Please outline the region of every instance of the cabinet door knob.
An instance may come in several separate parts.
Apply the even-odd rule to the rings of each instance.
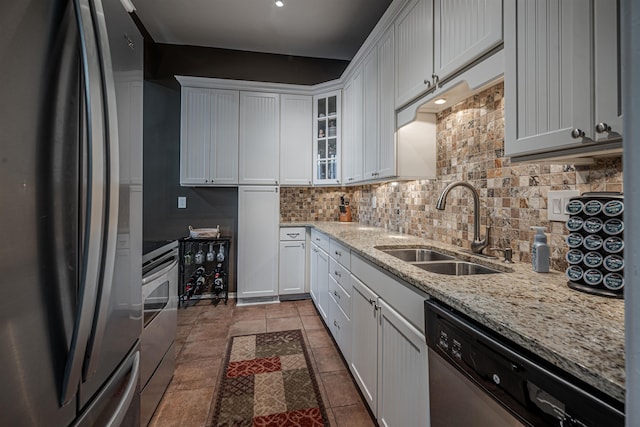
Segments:
[[[571,131],[571,137],[575,139],[583,138],[585,137],[585,133],[583,130],[576,128]]]
[[[428,87],[426,88],[430,88],[432,83],[428,79],[424,79],[424,84]]]
[[[611,127],[606,123],[602,122],[596,124],[595,129],[596,133],[600,134],[602,133],[609,132],[611,131]]]

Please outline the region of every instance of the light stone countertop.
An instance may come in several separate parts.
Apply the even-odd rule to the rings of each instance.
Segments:
[[[624,301],[583,293],[568,288],[565,273],[556,271],[544,274],[532,272],[531,265],[522,263],[505,264],[498,260],[489,260],[462,252],[458,247],[410,235],[388,232],[381,228],[351,223],[329,222],[288,222],[280,226],[305,226],[312,227],[349,247],[364,258],[420,290],[454,308],[549,362],[618,400],[624,403],[625,393],[624,323]],[[417,246],[428,247],[498,269],[512,271],[504,274],[452,276],[428,272],[380,251],[375,246]]]

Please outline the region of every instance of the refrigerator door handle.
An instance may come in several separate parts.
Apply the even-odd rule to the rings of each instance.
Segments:
[[[87,362],[84,367],[83,375],[85,380],[96,372],[99,366],[99,356],[101,352],[105,330],[111,302],[111,293],[114,276],[118,230],[119,190],[120,182],[119,159],[119,141],[117,117],[116,92],[107,28],[101,0],[95,0],[94,4],[95,30],[97,34],[97,43],[103,78],[104,104],[105,108],[104,117],[106,128],[105,152],[107,156],[107,195],[105,211],[104,235],[106,240],[103,251],[104,255],[101,283],[101,294],[98,300],[99,304],[93,325],[93,332],[90,339],[87,354]]]
[[[104,219],[104,189],[105,184],[104,153],[105,134],[102,92],[102,83],[97,76],[101,75],[97,46],[92,23],[92,15],[89,0],[74,0],[80,43],[80,55],[84,85],[83,90],[86,106],[87,133],[86,137],[87,161],[86,219],[83,240],[82,267],[78,293],[78,304],[68,356],[61,386],[60,405],[63,406],[72,401],[76,394],[82,372],[87,343],[91,332],[95,309],[101,268],[102,238]]]
[[[131,374],[128,382],[123,393],[123,397],[114,411],[112,416],[105,426],[116,427],[121,425],[126,414],[137,391],[137,384],[139,379],[140,363],[140,353],[138,350],[134,356]]]

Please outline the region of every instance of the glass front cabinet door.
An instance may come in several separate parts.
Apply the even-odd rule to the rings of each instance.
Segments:
[[[339,184],[341,179],[340,174],[341,169],[340,156],[341,151],[340,130],[342,125],[341,120],[341,92],[339,90],[330,93],[314,96],[314,149],[313,170],[314,184]]]

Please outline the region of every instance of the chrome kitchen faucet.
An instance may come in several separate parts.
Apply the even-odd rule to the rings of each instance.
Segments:
[[[491,227],[487,226],[486,237],[480,241],[480,206],[478,190],[468,182],[462,181],[456,181],[447,185],[439,197],[435,208],[439,210],[444,210],[446,205],[446,198],[449,192],[454,188],[458,186],[462,186],[467,188],[472,191],[474,206],[474,211],[473,215],[474,223],[474,238],[471,244],[471,252],[477,254],[481,254],[483,249],[488,246],[489,231]]]

